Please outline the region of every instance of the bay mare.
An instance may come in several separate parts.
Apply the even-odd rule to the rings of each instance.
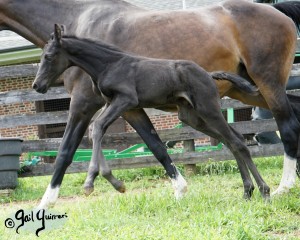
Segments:
[[[40,47],[45,45],[56,21],[65,24],[70,34],[92,38],[100,38],[119,47],[124,50],[146,56],[159,58],[192,60],[208,71],[222,70],[239,74],[257,86],[261,93],[257,96],[252,96],[232,87],[232,83],[222,81],[217,83],[220,96],[228,96],[248,104],[268,108],[273,112],[283,141],[285,154],[283,175],[279,186],[275,193],[282,193],[294,186],[296,175],[296,161],[300,161],[299,139],[300,125],[298,121],[299,117],[298,97],[290,98],[290,103],[285,92],[285,85],[292,65],[296,43],[296,30],[292,21],[273,7],[240,0],[230,0],[214,5],[198,9],[179,11],[150,11],[142,9],[120,0],[68,0],[64,1],[54,0],[46,0],[42,1],[34,0],[0,0],[0,30],[9,29],[14,31]],[[71,101],[68,122],[56,161],[55,173],[65,171],[70,163],[75,152],[94,113],[104,105],[105,101],[100,97],[94,94],[91,84],[86,81],[87,75],[78,68],[74,68],[64,75],[64,84],[71,95]],[[147,134],[155,129],[142,108],[134,111],[127,112],[122,115],[135,129],[152,149],[160,162],[170,159],[157,134]],[[99,171],[99,159],[92,158],[84,188],[88,194],[93,190],[93,182]],[[289,16],[298,15],[300,2],[286,2],[280,4],[282,11]],[[123,184],[120,184],[119,192],[124,190]],[[108,178],[113,177],[109,172]]]
[[[244,197],[248,199],[251,197],[254,187],[249,171],[253,174],[263,197],[268,199],[270,195],[270,189],[263,180],[251,158],[250,153],[244,142],[243,136],[230,127],[222,115],[219,100],[219,94],[213,79],[215,73],[209,74],[193,62],[185,60],[167,60],[148,58],[126,53],[115,47],[100,41],[94,41],[87,39],[80,39],[73,36],[62,36],[61,26],[55,25],[53,39],[45,46],[37,75],[33,83],[33,88],[40,93],[46,93],[49,88],[65,70],[73,66],[78,66],[91,76],[95,92],[104,98],[106,103],[99,116],[95,121],[95,127],[93,131],[93,153],[97,159],[101,159],[100,165],[105,165],[106,161],[103,157],[101,151],[101,142],[107,128],[125,112],[142,108],[174,107],[178,109],[178,116],[181,121],[200,131],[223,142],[231,151],[235,157],[242,177],[244,188]],[[163,164],[174,185],[176,199],[181,197],[186,191],[187,186],[186,182],[171,160]],[[48,199],[51,192],[51,185],[44,196],[38,208],[45,208],[52,202]],[[218,72],[216,76],[234,81],[238,76]],[[257,95],[257,88],[249,88],[246,80],[239,80],[238,84],[244,81],[248,91],[244,92],[253,95]],[[60,172],[52,178],[59,180],[65,172]],[[58,186],[58,182],[54,182],[54,186]],[[237,86],[241,91],[245,89]]]

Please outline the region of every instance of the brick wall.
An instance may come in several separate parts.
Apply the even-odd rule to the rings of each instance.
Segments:
[[[20,126],[15,128],[10,128],[0,129],[0,137],[21,137],[24,139],[32,139],[38,137],[38,126]],[[36,111],[34,102],[23,102],[23,103],[0,105],[0,116],[7,115],[26,114],[31,113],[35,113]],[[12,78],[8,79],[0,79],[0,92],[4,92],[8,91],[24,89],[30,89],[32,84],[33,78]]]
[[[168,114],[154,115],[150,115],[150,117],[149,117],[154,126],[156,130],[171,129],[173,128],[180,123],[176,113],[172,113],[174,114]],[[126,132],[133,132],[134,130],[126,121]]]

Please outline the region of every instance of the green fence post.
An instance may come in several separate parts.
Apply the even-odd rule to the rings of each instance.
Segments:
[[[227,111],[227,122],[230,123],[234,123],[234,109],[232,108],[228,108]]]

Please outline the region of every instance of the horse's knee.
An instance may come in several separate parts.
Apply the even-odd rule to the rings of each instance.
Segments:
[[[93,135],[92,135],[94,127],[94,122],[93,122],[89,125],[88,130],[88,138],[91,142],[93,139]]]
[[[55,168],[58,169],[66,169],[70,164],[71,166],[72,161],[72,157],[68,156],[60,156],[56,158],[55,164]]]
[[[237,136],[235,136],[235,138],[231,140],[225,139],[224,140],[225,145],[229,147],[234,154],[244,153],[248,155],[250,155],[250,152],[248,148],[245,143],[243,136],[241,134],[241,138],[240,138]]]
[[[93,126],[91,137],[93,142],[95,142],[100,141],[103,135],[103,129],[102,125],[100,126],[101,125],[96,125],[96,122]]]

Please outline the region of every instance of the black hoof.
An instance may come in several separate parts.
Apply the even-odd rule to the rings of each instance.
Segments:
[[[119,183],[114,184],[114,188],[121,193],[125,193],[126,192],[126,188],[123,182],[119,181],[117,182]]]
[[[253,190],[255,189],[250,189],[252,190],[245,191],[243,197],[245,200],[250,200],[253,194]]]
[[[248,201],[249,200],[251,200],[251,195],[248,193],[244,193],[243,198]]]
[[[271,191],[266,191],[268,192],[262,192],[261,194],[263,198],[266,202],[270,202],[271,201],[270,192]]]
[[[84,193],[87,197],[88,196],[94,191],[94,186],[84,186]]]

